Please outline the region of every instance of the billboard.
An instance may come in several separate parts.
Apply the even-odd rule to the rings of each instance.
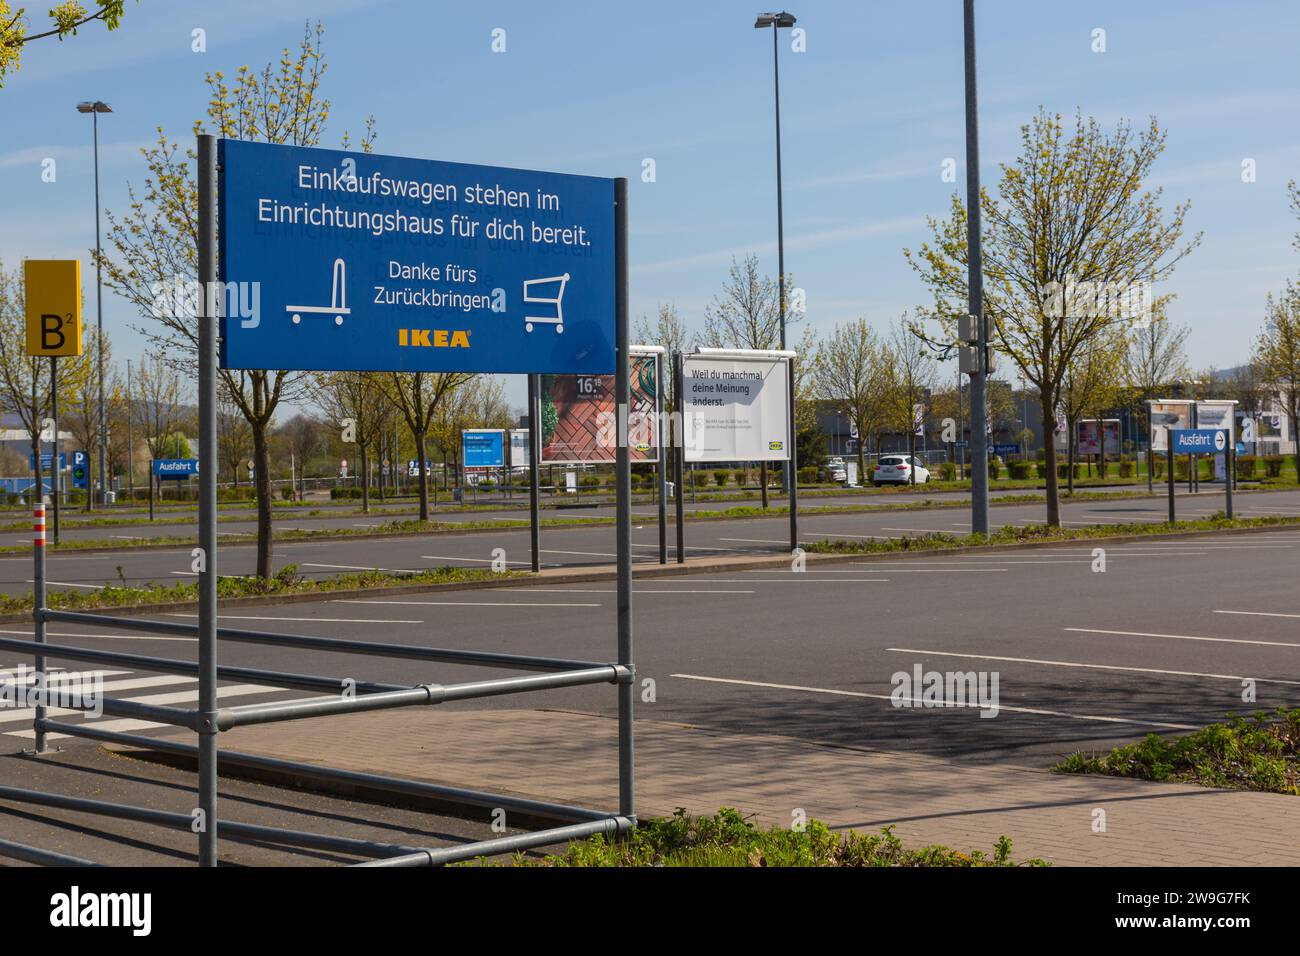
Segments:
[[[529,467],[531,463],[530,450],[530,429],[511,429],[510,434],[510,463],[513,468]]]
[[[552,463],[589,462],[615,462],[617,425],[614,389],[616,376],[576,376],[542,375],[540,386],[541,420],[542,426],[540,462]],[[629,393],[628,432],[630,456],[632,462],[658,462],[658,419],[661,403],[658,385],[661,373],[660,354],[632,354],[629,361]]]
[[[1102,434],[1099,430],[1099,422],[1095,419],[1087,419],[1077,422],[1077,431],[1076,454],[1082,456],[1102,454]],[[1107,453],[1120,451],[1120,423],[1118,419],[1104,419],[1104,442]]]
[[[220,365],[225,368],[326,370],[605,374],[615,369],[615,181],[611,179],[223,139],[219,143],[219,281],[224,283]]]
[[[1191,427],[1191,403],[1187,401],[1149,401],[1148,405],[1151,431],[1151,448],[1153,452],[1165,452],[1168,448],[1168,429],[1185,429]]]
[[[465,468],[499,468],[505,466],[504,449],[504,429],[467,429],[462,432],[462,460]]]
[[[696,462],[740,461],[784,461],[790,459],[789,396],[786,360],[779,358],[738,358],[691,354],[683,356],[682,390],[681,401],[684,439],[684,460]]]

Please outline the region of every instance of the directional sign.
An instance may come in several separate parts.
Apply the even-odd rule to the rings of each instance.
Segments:
[[[613,373],[615,328],[615,180],[609,179],[222,139],[220,143],[220,274],[225,298],[221,330],[222,367],[323,370]]]
[[[26,330],[26,354],[34,356],[76,356],[82,354],[80,260],[33,260],[24,260],[24,287]]]
[[[88,455],[83,451],[73,451],[72,477],[74,488],[79,488],[84,489],[87,487],[88,475]]]
[[[179,480],[199,475],[199,460],[194,458],[186,459],[153,459],[153,473],[163,480]]]
[[[995,444],[990,447],[993,455],[1001,457],[1011,455],[1017,455],[1021,453],[1021,446],[1017,443],[1011,443],[1007,444]]]
[[[1175,429],[1171,431],[1173,438],[1173,451],[1177,454],[1211,454],[1224,452],[1228,444],[1228,432],[1224,429],[1210,429]]]

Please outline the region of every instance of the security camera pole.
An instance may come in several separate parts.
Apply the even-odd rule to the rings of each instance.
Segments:
[[[974,326],[970,331],[975,344],[973,352],[962,350],[972,360],[963,371],[968,371],[971,381],[972,533],[987,534],[989,529],[985,378],[991,367],[986,318],[983,313],[980,195],[974,20],[974,0],[964,0],[964,41],[968,243],[968,312]]]

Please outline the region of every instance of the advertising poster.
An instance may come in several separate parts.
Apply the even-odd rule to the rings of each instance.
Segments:
[[[614,396],[615,376],[542,375],[540,387],[542,435],[540,461],[546,463],[591,462],[611,463],[615,460],[617,425]],[[628,429],[632,462],[658,462],[657,429],[659,409],[659,354],[632,354],[630,362],[630,402]]]
[[[1154,452],[1166,452],[1168,448],[1167,439],[1169,428],[1184,429],[1191,427],[1191,418],[1190,403],[1185,401],[1166,401],[1162,402],[1149,402],[1151,434],[1151,447]]]
[[[504,467],[504,431],[500,429],[468,429],[462,432],[463,465],[467,468],[497,468]]]
[[[684,441],[684,460],[696,462],[757,461],[784,461],[790,459],[788,410],[789,404],[787,371],[784,359],[737,359],[687,354],[683,361],[683,384],[682,405]]]
[[[529,437],[530,433],[528,429],[512,429],[510,433],[510,463],[513,468],[526,468],[531,464],[530,457],[530,446]]]
[[[1087,419],[1077,423],[1078,438],[1077,436],[1076,454],[1080,456],[1097,455],[1102,454],[1102,449],[1097,419]],[[1120,449],[1120,424],[1118,419],[1105,419],[1104,423],[1105,431],[1105,449],[1107,453],[1117,453]]]

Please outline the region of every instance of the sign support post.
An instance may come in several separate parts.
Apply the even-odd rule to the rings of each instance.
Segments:
[[[656,362],[656,388],[659,393],[660,399],[656,427],[656,438],[659,456],[656,468],[658,491],[659,553],[659,562],[662,566],[667,563],[667,530],[666,501],[665,496],[667,481],[667,467],[663,408],[664,402],[663,378],[665,371],[665,364],[661,353]]]
[[[537,374],[532,373],[527,376],[528,391],[530,503],[530,521],[531,567],[534,572],[540,571],[539,527],[539,496],[540,418],[539,380]]]
[[[217,293],[217,138],[210,134],[198,135],[198,279],[201,292],[198,325],[198,376],[200,485],[199,494],[199,527],[198,648],[199,701],[197,714],[199,795],[199,865],[205,867],[217,867],[217,646],[216,447],[216,417],[217,315],[220,299]]]
[[[792,553],[799,548],[798,534],[797,449],[797,427],[795,419],[796,398],[795,393],[794,358],[787,358],[787,386],[789,390],[789,420],[788,425],[789,457],[787,463],[787,473],[789,477],[789,502],[790,548]],[[782,349],[786,343],[782,340]]]
[[[1175,523],[1176,518],[1175,511],[1174,459],[1174,443],[1172,429],[1167,439],[1167,469],[1168,491],[1168,520],[1171,525]]]
[[[635,820],[634,789],[633,718],[635,679],[633,649],[631,538],[631,466],[629,440],[630,370],[628,304],[628,220],[627,216],[628,180],[623,176],[615,180],[614,262],[615,270],[615,339],[616,345],[615,400],[618,431],[616,451],[617,601],[617,631],[618,661],[630,674],[618,686],[619,734],[619,806],[621,816]]]
[[[61,474],[59,458],[57,381],[56,367],[57,356],[50,355],[51,439],[52,443],[51,474],[51,494],[53,518],[53,544],[58,547],[60,537],[60,508]]]
[[[1233,499],[1233,484],[1235,476],[1235,447],[1230,435],[1225,450],[1225,480],[1226,502],[1226,514],[1229,520],[1234,518]]]
[[[683,465],[686,426],[684,408],[683,385],[683,357],[679,350],[673,354],[674,395],[676,396],[675,410],[678,417],[678,424],[674,454],[674,467],[676,542],[676,562],[681,565],[685,561],[684,538]]]

